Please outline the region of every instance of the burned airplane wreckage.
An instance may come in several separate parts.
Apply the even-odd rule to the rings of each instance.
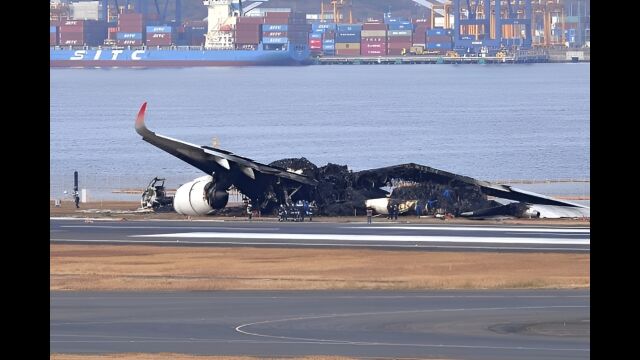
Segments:
[[[279,160],[266,165],[215,147],[196,145],[154,133],[146,127],[144,120],[146,106],[144,102],[135,121],[136,132],[146,141],[186,162],[207,174],[179,187],[173,200],[174,210],[183,215],[207,215],[224,208],[228,202],[228,190],[233,186],[249,199],[254,209],[259,209],[264,213],[275,212],[280,205],[285,206],[301,201],[307,201],[315,205],[319,215],[344,215],[363,214],[367,207],[385,215],[395,205],[403,212],[415,211],[417,205],[425,212],[435,212],[479,218],[495,216],[539,217],[589,217],[590,208],[504,185],[495,184],[412,163],[354,172],[345,165],[330,164],[319,167],[304,158]],[[510,201],[506,203],[489,200],[489,196]],[[390,194],[385,188],[393,189]]]

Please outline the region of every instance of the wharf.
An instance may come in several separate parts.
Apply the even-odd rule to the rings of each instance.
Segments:
[[[378,64],[485,64],[508,63],[539,63],[548,62],[549,58],[548,54],[541,52],[532,53],[528,52],[519,52],[515,54],[501,57],[495,56],[482,57],[472,56],[467,57],[463,56],[457,57],[452,57],[436,55],[386,56],[375,57],[333,56],[320,57],[313,59],[313,63],[319,65],[352,65],[369,64],[373,65]]]

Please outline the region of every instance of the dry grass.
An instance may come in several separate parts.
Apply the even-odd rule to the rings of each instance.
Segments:
[[[443,252],[391,251],[352,249],[276,249],[254,248],[179,247],[51,244],[50,249],[50,290],[115,290],[136,291],[159,290],[313,290],[340,289],[377,289],[388,290],[451,289],[546,288],[588,288],[590,284],[590,254]]]
[[[138,353],[121,353],[117,354],[87,355],[57,354],[50,354],[50,360],[162,360],[166,359],[175,360],[273,360],[280,358],[260,357],[238,356],[219,356],[197,355],[191,355],[172,353],[156,353],[152,354]],[[286,359],[295,360],[351,360],[355,358],[336,356],[306,356],[304,357],[292,357]]]

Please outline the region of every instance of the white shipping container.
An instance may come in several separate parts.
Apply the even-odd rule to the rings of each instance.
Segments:
[[[87,1],[83,2],[70,3],[71,17],[76,20],[100,20],[103,13],[103,10],[100,1]]]

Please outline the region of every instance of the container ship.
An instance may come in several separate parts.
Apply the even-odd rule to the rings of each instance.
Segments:
[[[264,16],[242,17],[238,8],[234,8],[231,0],[204,0],[204,5],[208,6],[208,21],[185,24],[182,28],[183,45],[176,45],[177,29],[172,26],[145,26],[144,16],[139,13],[122,13],[118,15],[117,27],[110,27],[104,22],[92,20],[69,20],[53,22],[50,27],[50,67],[166,67],[276,65],[302,65],[311,63],[308,37],[311,27],[306,21],[306,14],[290,12],[267,12]]]

